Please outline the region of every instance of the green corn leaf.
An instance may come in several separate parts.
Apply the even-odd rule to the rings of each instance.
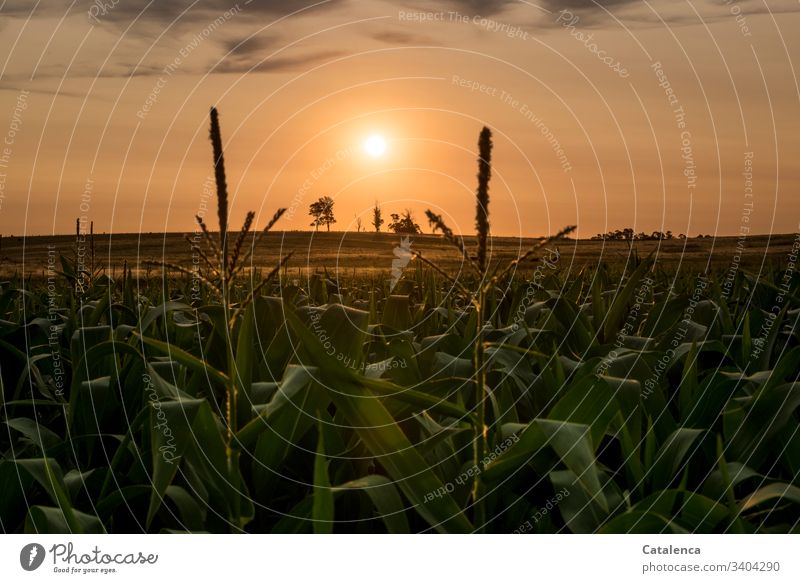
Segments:
[[[25,522],[25,534],[73,534],[77,533],[94,534],[105,534],[106,530],[100,520],[94,516],[73,509],[70,521],[66,520],[66,515],[61,508],[35,505],[29,509]]]
[[[795,504],[800,504],[800,488],[791,484],[781,483],[772,483],[757,490],[749,495],[741,501],[740,506],[741,512],[746,512],[765,502],[778,499],[790,501]]]
[[[61,520],[66,529],[60,532],[70,532],[76,534],[84,533],[84,523],[76,512],[69,497],[61,468],[56,461],[45,458],[31,459],[15,460],[16,465],[23,469],[41,485],[58,507],[54,509],[61,515]],[[52,516],[52,512],[47,512],[47,516]]]
[[[334,518],[334,498],[328,475],[328,465],[325,454],[324,433],[320,424],[317,451],[314,466],[314,487],[312,516],[314,521],[314,534],[329,534],[333,532]]]
[[[701,430],[682,427],[673,432],[667,439],[655,455],[653,464],[649,472],[654,488],[667,488],[685,467],[686,463],[685,459],[696,440],[705,432]]]
[[[628,308],[638,290],[641,290],[641,286],[642,280],[646,273],[651,267],[652,263],[652,254],[640,263],[630,276],[624,286],[616,294],[612,303],[608,309],[603,328],[603,341],[607,343],[612,342],[615,336],[619,331],[628,312]]]
[[[372,474],[362,478],[348,482],[333,488],[334,494],[340,494],[349,491],[360,491],[368,495],[389,533],[396,534],[410,533],[409,525],[405,514],[406,509],[395,484],[383,475]]]
[[[341,413],[350,423],[366,447],[396,482],[418,512],[434,529],[444,532],[471,532],[472,526],[448,492],[438,497],[433,495],[444,487],[413,446],[384,406],[339,362],[329,357],[326,350],[315,335],[291,312],[287,312],[287,317],[294,331],[299,337],[312,364],[318,368],[328,384],[336,386],[337,391],[331,391],[331,398]],[[366,327],[366,318],[361,318],[362,325]],[[360,351],[360,346],[352,349]]]
[[[153,470],[152,481],[153,487],[145,526],[149,528],[163,501],[166,490],[176,474],[181,460],[194,436],[192,430],[192,424],[199,408],[206,401],[197,399],[183,399],[185,400],[163,402],[157,401],[150,403],[150,419],[151,457]]]

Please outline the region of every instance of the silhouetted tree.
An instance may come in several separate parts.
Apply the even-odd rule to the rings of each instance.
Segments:
[[[330,225],[336,222],[333,212],[334,201],[330,196],[325,196],[320,198],[309,206],[309,215],[313,217],[314,219],[311,224],[316,230],[320,225],[324,225],[327,227],[327,231],[330,231]]]
[[[414,222],[413,216],[410,210],[406,209],[402,216],[395,213],[391,213],[392,222],[388,225],[389,229],[396,233],[403,233],[416,234],[422,232],[420,226]]]
[[[373,213],[372,224],[374,227],[376,233],[380,232],[380,228],[383,223],[384,225],[384,220],[382,218],[382,212],[379,206],[377,200],[373,209]]]

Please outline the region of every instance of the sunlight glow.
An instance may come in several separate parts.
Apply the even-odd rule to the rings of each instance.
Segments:
[[[387,142],[381,135],[373,134],[367,138],[364,144],[364,151],[370,156],[374,158],[379,158],[386,152],[387,146]]]

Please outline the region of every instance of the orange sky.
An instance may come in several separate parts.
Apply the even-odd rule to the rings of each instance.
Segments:
[[[367,216],[376,199],[388,214],[410,207],[425,230],[424,209],[442,213],[455,230],[473,230],[477,136],[484,123],[494,130],[492,225],[496,235],[540,235],[576,223],[581,237],[630,226],[637,231],[669,230],[688,234],[793,232],[799,229],[800,96],[794,63],[800,53],[800,9],[796,1],[586,1],[464,1],[413,3],[366,1],[291,2],[231,0],[161,1],[143,11],[144,2],[105,0],[76,2],[71,10],[12,0],[0,13],[0,172],[0,232],[4,235],[70,233],[80,215],[94,221],[96,232],[187,231],[204,203],[203,184],[212,171],[207,108],[219,106],[232,201],[231,224],[236,228],[247,210],[256,210],[262,226],[279,205],[292,209],[279,225],[285,229],[309,229],[308,205],[323,194],[335,198],[336,229],[355,229],[355,216]],[[362,142],[372,133],[384,135],[390,146],[382,159],[365,155]]]

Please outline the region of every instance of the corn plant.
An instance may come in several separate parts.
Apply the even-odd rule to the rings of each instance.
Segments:
[[[433,229],[441,233],[459,252],[477,281],[475,291],[471,291],[462,283],[447,276],[441,268],[418,253],[414,255],[443,275],[467,297],[473,306],[475,327],[472,359],[475,379],[476,422],[473,453],[474,464],[479,467],[486,454],[489,431],[486,421],[486,404],[489,394],[486,382],[485,341],[484,332],[486,326],[487,294],[510,275],[513,269],[533,255],[539,248],[572,232],[576,227],[568,227],[554,236],[550,237],[503,268],[497,265],[491,270],[488,263],[490,250],[489,185],[491,174],[491,161],[492,141],[490,128],[484,127],[480,134],[478,144],[478,186],[476,192],[476,248],[474,254],[469,252],[462,237],[456,236],[440,216],[428,210],[426,214]],[[472,494],[475,511],[475,523],[481,527],[486,520],[483,498],[482,480],[480,474],[474,478]]]
[[[245,345],[253,340],[248,337],[252,330],[249,320],[255,317],[255,313],[246,311],[260,293],[278,274],[291,257],[291,253],[284,256],[271,271],[249,290],[243,301],[237,303],[232,300],[231,289],[245,268],[262,237],[271,230],[285,212],[286,208],[280,208],[262,230],[252,238],[249,249],[245,250],[245,243],[250,233],[255,216],[255,212],[249,211],[232,245],[229,245],[228,216],[228,193],[221,133],[217,109],[212,107],[210,113],[210,139],[212,146],[217,199],[218,235],[216,240],[200,215],[195,216],[201,235],[202,246],[186,235],[192,250],[203,260],[206,270],[190,270],[181,266],[165,262],[155,262],[162,268],[174,270],[201,281],[220,301],[226,321],[227,375],[218,374],[224,379],[226,399],[226,414],[227,428],[226,453],[229,475],[233,478],[239,478],[239,449],[235,446],[236,433],[240,427],[240,410],[247,410],[247,404],[239,402],[249,394],[242,380],[243,376],[249,377],[250,358],[244,358]],[[142,336],[143,342],[168,353],[173,352],[169,347]],[[234,520],[240,520],[239,509],[234,507]],[[237,343],[234,335],[236,331],[241,337]],[[239,484],[234,482],[233,487],[238,490]]]

